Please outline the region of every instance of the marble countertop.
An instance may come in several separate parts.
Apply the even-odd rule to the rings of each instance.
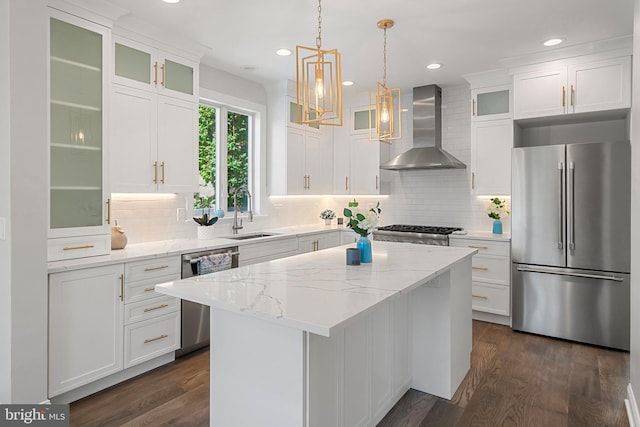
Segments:
[[[219,272],[156,285],[157,292],[226,310],[260,318],[323,336],[329,336],[336,329],[354,317],[370,310],[387,299],[404,292],[408,292],[448,270],[453,265],[476,253],[476,249],[375,241],[373,245],[373,263],[347,267],[345,249],[347,245]]]
[[[247,232],[242,234],[250,234],[259,232],[274,233],[273,236],[244,240],[234,240],[222,236],[210,239],[180,239],[159,241],[129,245],[120,250],[113,250],[107,255],[50,262],[48,264],[48,273],[53,273],[65,271],[109,265],[124,262],[128,262],[199,251],[252,244],[329,231],[352,231],[343,227],[319,225],[315,224],[276,228],[272,228]]]

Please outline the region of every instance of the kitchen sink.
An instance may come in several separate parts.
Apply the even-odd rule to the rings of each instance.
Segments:
[[[244,240],[253,239],[272,236],[278,235],[278,233],[251,233],[249,234],[241,234],[229,236],[227,236],[224,238],[235,240]]]

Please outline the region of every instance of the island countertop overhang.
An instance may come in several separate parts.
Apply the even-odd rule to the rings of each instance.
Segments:
[[[210,306],[215,309],[220,309],[270,321],[289,327],[328,337],[335,331],[393,297],[408,292],[433,280],[450,269],[454,265],[474,255],[478,250],[467,248],[447,247],[376,241],[373,247],[373,263],[347,267],[345,260],[345,248],[350,245],[342,246],[177,281],[156,285],[157,292]]]

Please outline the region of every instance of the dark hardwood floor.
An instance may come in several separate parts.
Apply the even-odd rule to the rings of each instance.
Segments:
[[[629,376],[629,360],[628,353],[522,333],[514,332],[509,327],[473,321],[473,338],[472,367],[455,396],[449,401],[410,389],[377,427],[444,426],[542,426],[546,427],[579,426],[628,426],[624,404]],[[70,426],[209,426],[208,350],[202,350],[143,375],[73,403],[71,407]]]

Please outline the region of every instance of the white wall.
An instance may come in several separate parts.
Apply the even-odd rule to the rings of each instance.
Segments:
[[[631,183],[632,187],[631,204],[631,316],[631,347],[630,362],[631,384],[636,396],[640,396],[640,286],[638,285],[640,276],[640,86],[640,0],[634,0],[633,70],[633,88],[632,99],[631,130],[632,160],[632,176]]]
[[[9,96],[9,0],[0,0],[0,218],[10,221],[10,132],[9,127],[10,123]],[[0,403],[11,402],[11,266],[10,235],[3,240],[0,239],[0,295],[3,295],[0,299]],[[7,231],[11,228],[7,225]]]
[[[267,105],[266,93],[264,87],[259,84],[211,67],[201,64],[199,73],[200,87],[246,100],[261,105]]]
[[[46,96],[47,40],[46,8],[43,0],[10,0],[10,58],[10,137],[11,245],[11,321],[10,400],[14,403],[37,403],[47,400],[47,195],[48,191],[47,162]]]

